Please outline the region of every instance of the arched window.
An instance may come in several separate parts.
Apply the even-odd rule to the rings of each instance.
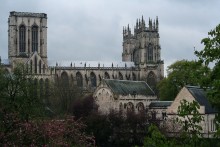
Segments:
[[[121,72],[119,72],[119,80],[123,80],[123,74],[122,76]]]
[[[151,71],[148,75],[147,78],[147,82],[150,87],[154,90],[156,87],[156,78],[155,74]]]
[[[33,26],[32,29],[32,52],[38,51],[38,27],[37,26]]]
[[[97,85],[96,79],[96,75],[92,72],[90,73],[91,87],[96,87]]]
[[[39,72],[41,75],[41,59],[39,62]]]
[[[151,44],[149,44],[147,50],[147,57],[148,61],[153,61],[153,45]]]
[[[45,75],[45,64],[43,64],[43,72]]]
[[[33,63],[31,59],[30,64],[30,73],[32,73]]]
[[[133,55],[133,60],[135,64],[138,64],[139,62],[139,54],[138,50],[134,50]]]
[[[83,78],[81,73],[79,72],[76,73],[77,86],[79,87],[83,87]]]
[[[130,111],[134,111],[134,107],[133,103],[129,102],[127,105],[127,110]]]
[[[144,111],[144,104],[141,102],[139,102],[136,107],[137,107],[138,112],[140,112]]]
[[[21,53],[25,53],[26,47],[26,29],[24,25],[21,25],[19,29],[19,52]]]
[[[35,66],[34,70],[35,68],[34,72],[36,75],[37,71],[37,66],[38,68],[37,63],[37,56],[35,56],[34,61],[34,68]]]
[[[66,72],[63,72],[61,75],[61,81],[62,87],[69,87],[69,80],[68,76]]]
[[[135,73],[132,73],[132,77],[133,81],[136,81],[137,80],[136,77]]]
[[[104,77],[106,79],[110,79],[110,77],[108,73],[106,71]]]

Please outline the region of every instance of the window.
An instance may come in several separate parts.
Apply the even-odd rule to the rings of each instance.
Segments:
[[[31,59],[30,64],[30,73],[32,73],[32,68],[33,64]]]
[[[96,87],[97,85],[96,79],[96,75],[92,72],[90,75],[91,85],[91,87]]]
[[[43,64],[43,72],[45,75],[45,64]]]
[[[76,74],[77,86],[79,87],[83,87],[83,78],[80,72],[77,72]]]
[[[106,71],[105,73],[105,79],[110,79],[110,77],[108,73]]]
[[[148,61],[153,61],[153,48],[152,44],[149,44],[147,50],[147,57]]]
[[[39,72],[41,75],[41,59],[39,62]]]
[[[36,75],[37,71],[37,56],[35,56],[34,63],[34,72]]]
[[[154,73],[154,72],[151,71],[148,75],[147,78],[147,82],[152,89],[154,90],[156,87],[156,77]]]
[[[132,75],[133,81],[134,81],[138,80],[136,78],[136,76],[133,72]]]
[[[166,120],[167,114],[166,116],[166,112],[162,112],[162,119],[165,120]]]
[[[26,29],[24,25],[21,25],[19,29],[19,52],[21,53],[25,53],[26,47],[26,36],[25,32],[26,34]]]
[[[123,76],[119,71],[119,80],[123,80]]]
[[[211,119],[211,132],[215,132],[216,131],[215,120],[213,119]]]
[[[37,26],[33,26],[32,29],[32,52],[38,51],[38,27]]]

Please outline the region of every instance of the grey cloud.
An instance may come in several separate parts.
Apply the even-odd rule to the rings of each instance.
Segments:
[[[64,0],[60,1],[48,0],[31,0],[27,1],[25,0],[15,1],[1,0],[0,12],[1,16],[0,21],[0,54],[3,58],[7,58],[7,28],[8,30],[7,21],[10,11],[44,12],[48,14],[48,55],[49,59],[62,60],[96,60],[101,61],[121,60],[122,46],[122,28],[128,24],[132,27],[134,27],[137,18],[139,18],[143,15],[147,22],[149,17],[155,19],[157,15],[159,19],[160,38],[162,50],[162,57],[165,61],[165,65],[168,65],[176,60],[187,59],[193,59],[197,58],[193,55],[194,46],[199,50],[204,47],[200,44],[201,39],[207,36],[207,32],[216,26],[219,22],[219,8],[220,2],[216,0],[211,1],[201,0],[190,1],[192,0],[181,1],[171,0],[172,1],[156,0],[147,1],[143,0],[113,0],[109,1],[97,0],[82,0],[78,1]]]

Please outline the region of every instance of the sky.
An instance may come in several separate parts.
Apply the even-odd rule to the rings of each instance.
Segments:
[[[149,18],[155,19],[158,15],[159,23],[159,28],[161,51],[161,57],[165,64],[165,68],[176,61],[184,59],[191,60],[197,59],[194,53],[194,48],[201,51],[204,47],[201,43],[202,38],[208,37],[208,32],[220,23],[220,0],[0,0],[0,55],[2,59],[8,59],[8,33],[7,35],[8,26],[7,22],[10,11],[27,12],[46,13],[48,17],[47,24],[48,22],[48,59],[62,61],[62,60],[81,61],[122,61],[122,36],[123,26],[127,26],[128,24],[133,28],[136,23],[136,19],[143,17],[147,23]]]

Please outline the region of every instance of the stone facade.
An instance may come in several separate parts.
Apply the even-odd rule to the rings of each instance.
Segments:
[[[159,27],[158,18],[155,22],[149,21],[149,27],[145,27],[145,22],[143,18],[137,24],[134,35],[132,35],[129,27],[123,30],[123,47],[122,62],[112,62],[108,63],[104,62],[87,62],[67,61],[63,62],[57,61],[50,61],[47,57],[47,14],[41,13],[17,12],[14,11],[10,13],[8,21],[8,61],[2,62],[9,71],[13,70],[17,63],[24,63],[28,69],[28,71],[39,79],[46,79],[53,80],[56,76],[71,79],[79,86],[87,90],[94,90],[103,78],[106,79],[112,79],[146,81],[154,89],[156,84],[164,75],[164,65],[161,59],[159,39]]]
[[[217,113],[217,111],[211,107],[205,94],[204,90],[198,87],[192,86],[185,86],[187,87],[183,87],[176,97],[174,101],[172,103],[167,109],[167,113],[168,119],[175,119],[177,116],[178,118],[177,113],[178,108],[180,105],[180,101],[184,99],[189,102],[191,102],[195,101],[199,103],[200,107],[200,109],[198,109],[200,116],[201,114],[204,118],[204,122],[203,120],[200,124],[202,127],[203,131],[202,133],[204,137],[209,138],[213,137],[213,136],[216,131],[216,127],[214,122],[215,116]],[[174,130],[177,131],[178,131],[178,129]]]
[[[104,79],[99,85],[95,91],[93,95],[94,98],[98,107],[99,112],[106,114],[108,114],[111,110],[124,112],[131,111],[137,113],[141,111],[147,111],[146,108],[148,108],[150,103],[153,101],[157,100],[157,97],[153,91],[146,82],[142,81],[138,81],[118,80],[110,80]]]

